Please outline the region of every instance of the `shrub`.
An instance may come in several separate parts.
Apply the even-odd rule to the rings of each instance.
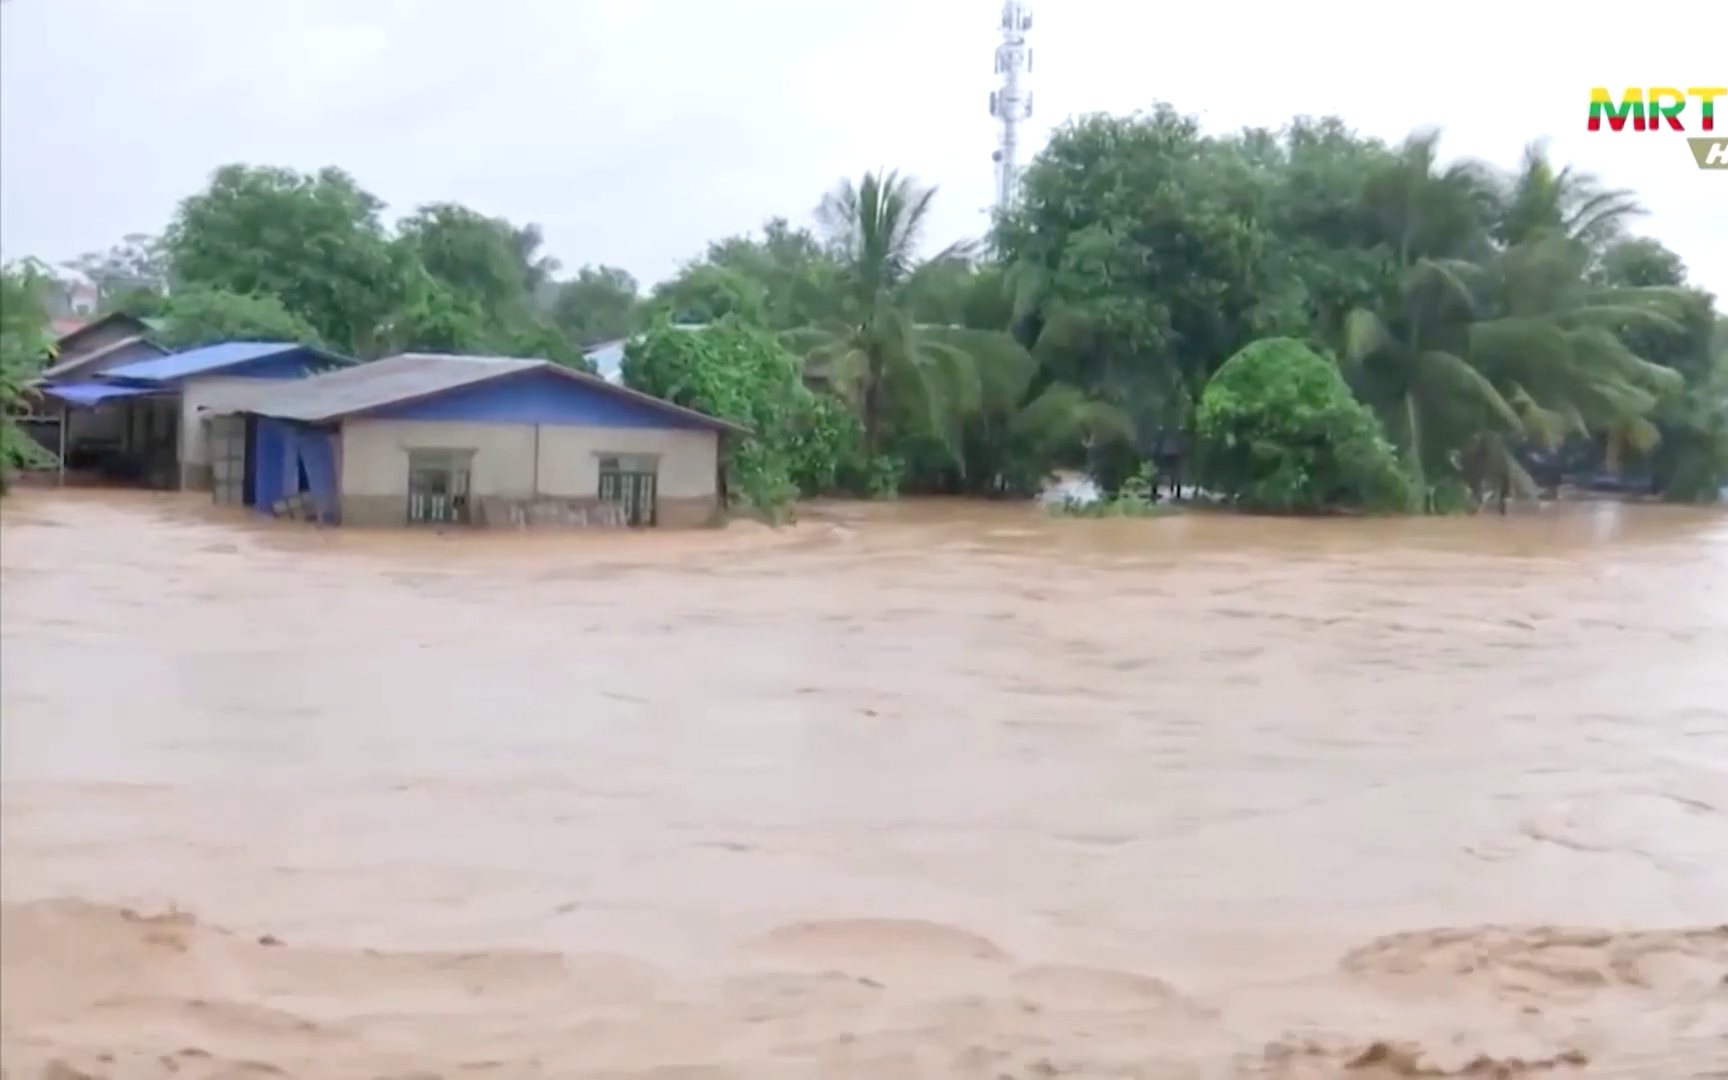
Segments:
[[[1205,488],[1247,509],[1311,513],[1344,508],[1399,512],[1412,507],[1413,486],[1374,415],[1353,396],[1336,364],[1293,339],[1275,338],[1251,343],[1225,362],[1209,382],[1200,401],[1196,426],[1196,475]]]

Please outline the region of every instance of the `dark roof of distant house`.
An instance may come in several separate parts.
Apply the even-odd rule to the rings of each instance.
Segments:
[[[38,381],[63,380],[70,376],[81,374],[99,366],[102,361],[128,349],[140,348],[161,355],[167,354],[168,350],[141,335],[132,335],[110,343],[97,349],[51,366],[40,373]]]
[[[258,361],[300,353],[329,365],[344,366],[354,363],[351,359],[308,346],[290,342],[225,342],[117,366],[102,373],[104,378],[138,382],[166,382],[202,375],[214,375]]]
[[[298,380],[269,384],[248,401],[232,405],[234,411],[308,423],[324,423],[391,406],[427,399],[453,390],[527,372],[548,372],[588,386],[600,393],[632,402],[718,430],[749,434],[746,427],[609,382],[590,373],[539,359],[420,353],[407,353]]]
[[[83,322],[60,336],[56,341],[56,347],[62,352],[69,343],[74,343],[79,338],[97,329],[118,323],[131,323],[139,335],[160,329],[160,320],[146,320],[121,312],[112,312],[99,318],[87,322]]]

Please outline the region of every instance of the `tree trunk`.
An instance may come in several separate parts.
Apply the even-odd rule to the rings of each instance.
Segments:
[[[1409,442],[1408,453],[1408,464],[1416,497],[1420,500],[1420,512],[1431,512],[1430,496],[1421,459],[1421,430],[1416,400],[1413,392],[1406,392],[1404,404],[1405,408],[1406,434]]]
[[[863,433],[867,460],[874,463],[878,454],[880,442],[880,412],[882,405],[882,389],[880,372],[873,368],[869,374],[863,402]]]

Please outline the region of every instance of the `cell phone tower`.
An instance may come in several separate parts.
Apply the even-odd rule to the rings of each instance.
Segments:
[[[1019,173],[1020,125],[1033,115],[1033,96],[1029,85],[1033,67],[1033,53],[1026,40],[1033,23],[1031,3],[1020,0],[1003,0],[999,28],[1001,40],[995,51],[994,62],[999,85],[990,95],[990,114],[998,122],[998,145],[993,154],[996,172],[996,211],[1001,214],[1009,209],[1015,198]]]

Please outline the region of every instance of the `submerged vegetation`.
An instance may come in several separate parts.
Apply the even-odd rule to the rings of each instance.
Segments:
[[[1171,503],[1158,501],[1154,488],[1155,477],[1150,464],[1143,466],[1124,481],[1114,494],[1104,495],[1090,491],[1068,492],[1059,487],[1044,494],[1045,502],[1050,511],[1058,516],[1089,518],[1144,517],[1158,516],[1172,510]]]
[[[1371,411],[1354,397],[1336,363],[1295,340],[1280,338],[1252,342],[1223,364],[1209,381],[1202,396],[1196,419],[1196,474],[1208,489],[1237,505],[1261,511],[1314,513],[1339,506],[1378,511],[1412,510],[1415,486]]]
[[[891,170],[842,182],[821,199],[808,229],[776,218],[755,234],[715,241],[670,279],[645,292],[619,268],[587,265],[568,278],[540,252],[541,232],[446,203],[424,207],[390,227],[382,203],[345,174],[228,165],[181,205],[159,240],[141,236],[78,261],[111,309],[164,318],[170,345],[243,337],[302,340],[368,358],[408,349],[537,355],[580,366],[584,348],[635,335],[622,372],[631,384],[748,425],[757,435],[727,451],[731,495],[776,518],[800,495],[933,493],[1029,497],[1057,470],[1085,471],[1110,494],[1084,513],[1147,514],[1164,485],[1195,485],[1243,509],[1449,512],[1536,493],[1556,470],[1619,473],[1672,500],[1712,500],[1728,478],[1728,332],[1714,296],[1689,285],[1681,257],[1626,230],[1639,213],[1636,197],[1554,162],[1538,143],[1510,170],[1444,158],[1433,131],[1390,144],[1355,133],[1340,119],[1297,119],[1282,129],[1205,133],[1195,119],[1162,106],[1143,115],[1083,117],[1060,128],[1026,170],[1019,201],[983,242],[930,251],[925,243],[935,190]],[[10,398],[43,349],[28,271],[6,275],[6,391]]]

